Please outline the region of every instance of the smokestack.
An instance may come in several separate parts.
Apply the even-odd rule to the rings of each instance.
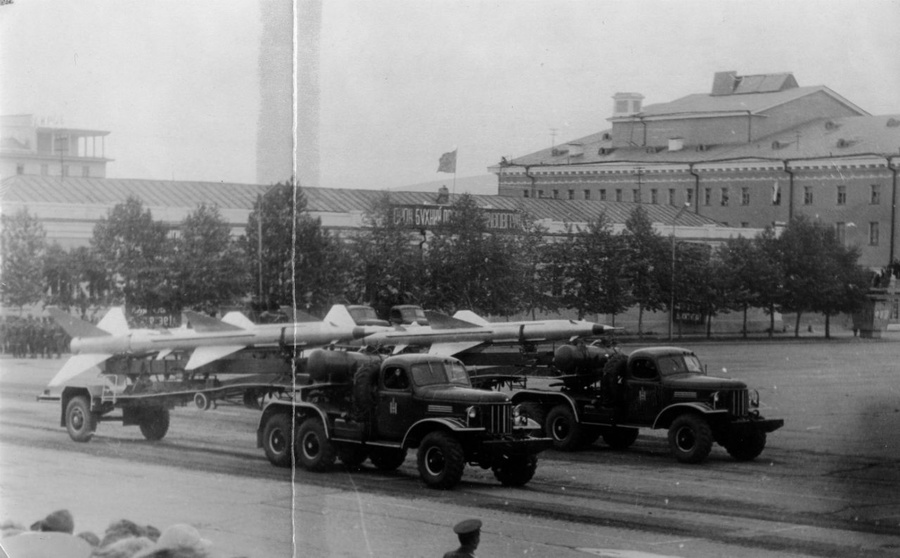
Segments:
[[[630,116],[640,112],[642,108],[642,101],[645,97],[639,93],[629,92],[617,92],[613,97],[614,103],[613,118]]]

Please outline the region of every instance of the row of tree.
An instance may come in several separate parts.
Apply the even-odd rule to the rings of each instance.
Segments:
[[[413,303],[448,313],[463,308],[490,315],[510,315],[524,312],[574,310],[581,317],[594,314],[616,315],[637,306],[641,331],[644,312],[674,309],[678,316],[700,316],[707,321],[722,312],[746,311],[753,307],[765,309],[774,320],[775,311],[795,313],[797,335],[802,312],[820,312],[827,317],[857,310],[864,301],[870,278],[858,264],[858,249],[840,244],[831,228],[801,217],[792,221],[779,236],[771,229],[754,239],[734,238],[715,249],[706,244],[679,242],[656,233],[643,208],[636,206],[620,235],[603,216],[583,228],[570,227],[565,235],[551,235],[524,215],[517,233],[491,233],[473,198],[463,195],[453,205],[453,219],[426,232],[395,223],[388,193],[366,215],[366,227],[339,235],[327,231],[308,211],[302,188],[289,183],[277,185],[257,199],[244,234],[235,238],[216,207],[201,205],[175,230],[153,220],[150,211],[135,197],[114,207],[95,227],[89,246],[68,250],[49,244],[39,221],[25,210],[4,221],[2,237],[2,293],[7,303],[18,306],[39,302],[81,309],[83,315],[91,305],[125,304],[130,311],[175,314],[186,308],[209,311],[250,301],[260,309],[285,304],[319,314],[335,303],[366,303],[383,312],[394,304]]]

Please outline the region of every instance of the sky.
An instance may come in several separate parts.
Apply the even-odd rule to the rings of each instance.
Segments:
[[[716,71],[736,71],[739,75],[792,72],[801,86],[824,85],[871,114],[900,114],[900,0],[744,0],[618,1],[603,0],[322,0],[319,49],[319,186],[382,189],[453,178],[437,171],[440,154],[457,149],[457,177],[483,175],[503,157],[515,157],[607,129],[615,92],[640,92],[646,106],[709,90]],[[256,173],[256,132],[261,94],[258,69],[262,3],[258,0],[16,0],[0,7],[0,113],[62,117],[65,126],[107,130],[108,177],[215,181],[255,183]]]

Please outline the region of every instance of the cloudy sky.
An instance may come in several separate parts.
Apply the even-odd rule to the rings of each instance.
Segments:
[[[323,0],[320,33],[320,185],[328,187],[386,188],[450,178],[435,172],[440,154],[458,148],[458,177],[481,175],[502,156],[517,156],[605,129],[615,91],[641,92],[648,105],[710,90],[714,72],[730,70],[746,74],[792,71],[800,85],[825,85],[872,114],[900,114],[900,67],[896,55],[900,39],[900,0],[683,1],[537,0]],[[66,126],[108,130],[109,177],[255,182],[256,123],[261,88],[257,72],[262,8],[257,0],[179,0],[16,0],[0,7],[0,112],[63,117]]]

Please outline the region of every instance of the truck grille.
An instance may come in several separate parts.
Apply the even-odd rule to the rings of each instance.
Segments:
[[[728,408],[732,415],[739,417],[747,415],[749,408],[749,394],[748,390],[739,390],[731,392],[726,397]]]
[[[490,432],[496,434],[510,434],[512,431],[512,418],[511,416],[512,406],[508,404],[502,405],[492,405],[485,409],[484,419],[485,421],[484,427]]]

